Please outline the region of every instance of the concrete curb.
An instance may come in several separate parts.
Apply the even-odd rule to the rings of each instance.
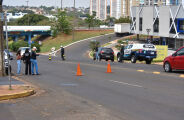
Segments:
[[[36,93],[34,90],[29,90],[22,92],[18,93],[10,94],[0,96],[0,101],[5,100],[13,99],[26,97],[30,96]]]

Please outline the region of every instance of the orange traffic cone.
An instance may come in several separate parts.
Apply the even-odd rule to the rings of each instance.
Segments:
[[[111,68],[110,62],[108,62],[107,67],[107,73],[112,73]]]
[[[80,67],[80,63],[78,63],[77,71],[76,76],[82,76],[82,73]]]

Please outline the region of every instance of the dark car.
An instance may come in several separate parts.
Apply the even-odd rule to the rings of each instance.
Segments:
[[[114,62],[114,51],[110,48],[100,47],[99,49],[98,47],[98,52],[94,54],[93,58],[94,56],[94,60],[96,60],[96,54],[100,55],[99,56],[99,60],[101,61],[103,59],[107,61],[110,60],[113,62]]]
[[[184,47],[182,47],[178,49],[175,53],[170,56],[166,57],[164,60],[163,69],[164,67],[165,72],[171,72],[173,70],[184,70]]]

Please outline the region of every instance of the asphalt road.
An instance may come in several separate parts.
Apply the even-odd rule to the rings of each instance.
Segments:
[[[86,51],[89,50],[89,41],[84,41],[86,42],[79,43],[66,48],[66,61],[62,61],[57,57],[50,61],[48,61],[48,56],[40,56],[38,60],[39,62],[39,68],[41,75],[39,76],[28,76],[29,81],[34,84],[47,91],[47,93],[42,96],[34,98],[29,98],[25,99],[22,103],[8,104],[0,104],[0,117],[4,110],[6,114],[11,113],[12,117],[18,119],[22,120],[26,119],[27,120],[38,119],[42,120],[44,116],[40,116],[40,109],[44,109],[44,105],[51,109],[47,111],[51,116],[47,117],[47,116],[43,119],[54,119],[58,118],[62,116],[60,108],[61,107],[54,104],[55,99],[62,100],[59,96],[62,92],[64,90],[72,94],[93,102],[109,110],[112,115],[124,120],[184,120],[184,79],[180,77],[181,72],[177,72],[168,74],[163,72],[162,66],[156,65],[137,64],[121,63],[116,63],[118,62],[111,63],[113,73],[109,74],[106,73],[106,68],[107,64],[105,61],[97,62],[93,61],[87,57]],[[80,61],[81,69],[84,75],[80,77],[75,76],[76,72],[77,65]],[[107,35],[107,38],[103,37],[96,39],[101,41],[101,43],[105,43],[109,40]],[[116,37],[112,37],[112,39],[117,39]],[[50,96],[54,98],[51,98],[46,96]],[[27,118],[25,116],[31,116],[32,116]],[[24,115],[20,115],[21,112]]]

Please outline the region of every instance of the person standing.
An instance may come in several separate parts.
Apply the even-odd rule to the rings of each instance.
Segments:
[[[61,56],[62,60],[65,60],[64,55],[65,57],[64,53],[65,55],[65,51],[63,46],[61,45],[60,49],[61,47]]]
[[[23,55],[23,60],[25,64],[25,75],[28,75],[28,72],[30,76],[31,74],[31,60],[30,62],[31,55],[29,51],[29,49],[26,49],[24,54]]]
[[[19,50],[16,55],[17,65],[17,74],[20,74],[21,72],[21,57],[22,59],[21,55],[20,50]]]
[[[31,57],[32,71],[32,75],[35,75],[34,71],[34,67],[36,71],[36,75],[40,75],[38,71],[37,57],[38,56],[40,55],[36,54],[36,52],[37,48],[35,47],[32,48]]]

